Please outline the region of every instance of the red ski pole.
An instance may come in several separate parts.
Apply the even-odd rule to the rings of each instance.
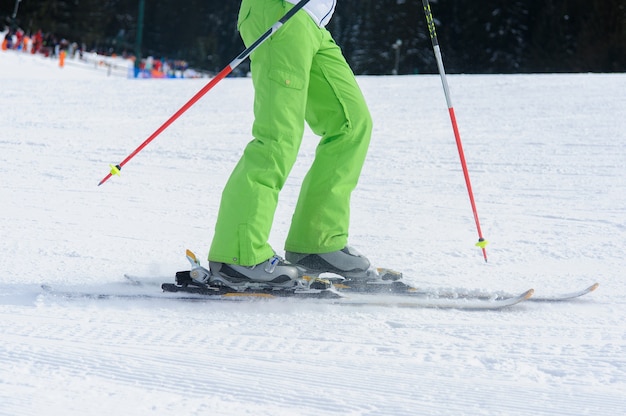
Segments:
[[[487,261],[486,246],[488,242],[483,238],[469,175],[467,167],[462,144],[454,110],[451,100],[441,53],[436,33],[435,25],[428,0],[423,0],[423,6],[426,18],[429,33],[432,43],[434,52],[444,91],[451,121],[459,155],[469,196],[470,201],[477,230],[479,239],[476,245],[482,249],[484,259]]]
[[[218,83],[229,74],[238,66],[256,49],[289,20],[292,16],[306,5],[311,0],[302,0],[295,5],[278,21],[263,34],[251,45],[242,52],[228,65],[224,68],[206,85],[164,123],[138,147],[121,162],[116,165],[110,165],[111,169],[109,173],[99,182],[98,187],[105,182],[113,175],[119,175],[122,167],[159,135],[177,119],[199,100]]]

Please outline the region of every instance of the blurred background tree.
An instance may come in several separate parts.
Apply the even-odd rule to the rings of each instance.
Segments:
[[[453,73],[582,72],[626,72],[626,3],[622,0],[585,1],[579,0],[485,0],[478,2],[463,0],[431,0],[431,6],[436,22],[447,71]],[[329,28],[357,74],[437,73],[420,0],[339,0],[336,12]],[[193,67],[214,72],[224,67],[244,48],[236,29],[236,22],[240,1],[162,0],[158,2],[146,0],[141,55],[185,60]],[[0,0],[0,19],[5,25],[32,33],[40,29],[53,35],[57,41],[65,39],[101,53],[133,54],[137,32],[139,0]],[[13,13],[17,4],[18,11],[14,20]]]

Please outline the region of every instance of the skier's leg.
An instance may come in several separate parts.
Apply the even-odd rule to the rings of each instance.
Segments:
[[[303,133],[311,61],[321,39],[321,32],[304,11],[300,11],[251,55],[252,78],[255,90],[254,112],[255,116],[252,132],[254,139],[247,146],[239,162],[234,169],[224,189],[209,258],[213,262],[250,266],[261,263],[272,257],[274,253],[268,242],[279,193],[295,161]],[[240,12],[239,28],[244,42],[248,45],[260,36],[292,6],[281,0],[270,0],[256,1],[244,0]]]
[[[317,149],[314,162],[303,183],[301,191],[285,247],[286,251],[300,253],[328,253],[343,249],[347,245],[350,214],[350,196],[357,183],[367,151],[372,129],[371,117],[362,93],[348,64],[328,31],[323,30],[324,36],[321,47],[313,61],[309,86],[306,119],[313,131],[322,137]]]

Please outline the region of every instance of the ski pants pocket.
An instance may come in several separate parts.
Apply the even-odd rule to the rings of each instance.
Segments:
[[[269,78],[284,87],[298,90],[302,90],[305,86],[306,81],[302,77],[290,72],[278,69],[271,69],[269,72]]]

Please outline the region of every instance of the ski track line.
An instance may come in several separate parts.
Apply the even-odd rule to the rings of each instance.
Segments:
[[[297,354],[283,358],[246,353],[241,357],[219,357],[215,360],[206,360],[207,355],[198,353],[181,355],[179,351],[172,351],[172,355],[158,356],[152,350],[159,348],[148,342],[146,347],[127,348],[106,346],[106,353],[95,351],[90,347],[89,340],[85,346],[79,342],[57,340],[53,342],[46,342],[46,349],[33,348],[29,349],[24,345],[20,348],[20,353],[2,357],[2,361],[13,362],[16,367],[21,363],[25,366],[33,366],[41,370],[59,368],[72,377],[85,377],[92,376],[113,380],[117,383],[132,385],[139,383],[151,389],[166,390],[176,389],[182,392],[200,397],[213,395],[227,397],[238,386],[249,384],[251,373],[260,375],[268,385],[286,385],[283,394],[272,388],[268,398],[268,391],[264,388],[259,389],[257,395],[252,387],[248,400],[259,403],[264,401],[288,403],[294,392],[288,386],[300,386],[301,374],[315,374],[317,363],[298,362]],[[344,403],[328,400],[320,401],[317,395],[310,396],[298,397],[299,406],[330,412],[338,408],[348,411]],[[331,390],[345,389],[346,385],[341,382],[331,383],[323,377],[318,380],[309,380],[309,383],[325,385]],[[254,349],[259,344],[243,338],[243,343]],[[189,378],[189,372],[181,369],[189,368],[191,363],[194,369],[193,378]],[[277,364],[285,369],[282,371],[276,371]],[[226,376],[221,374],[225,368],[229,369]]]
[[[57,368],[68,377],[77,378],[98,377],[131,387],[138,383],[148,389],[164,392],[171,390],[193,397],[231,397],[233,388],[243,385],[249,385],[246,401],[265,404],[280,403],[288,405],[295,395],[298,399],[300,410],[307,409],[313,412],[335,412],[366,411],[367,406],[350,406],[350,390],[355,388],[361,391],[365,390],[373,401],[368,410],[389,412],[393,414],[411,414],[410,408],[429,409],[429,415],[441,410],[439,400],[447,400],[447,410],[470,413],[483,410],[490,394],[506,392],[519,386],[502,380],[497,388],[489,387],[486,392],[481,389],[481,378],[460,380],[453,375],[437,376],[437,364],[420,366],[425,374],[409,377],[397,369],[385,376],[372,380],[365,369],[355,370],[349,366],[340,365],[340,360],[327,363],[335,368],[335,380],[328,380],[316,367],[317,363],[282,361],[275,358],[251,355],[247,358],[233,357],[221,357],[213,363],[200,361],[193,355],[187,359],[171,360],[167,357],[155,357],[150,349],[133,351],[118,349],[110,352],[117,361],[112,362],[105,356],[94,354],[94,350],[77,347],[69,348],[64,345],[63,352],[80,358],[80,363],[76,364],[53,353],[34,351],[32,356],[24,355],[22,359],[43,370]],[[561,397],[553,397],[544,390],[530,387],[520,394],[508,398],[505,408],[533,410],[531,402],[539,397],[550,398],[551,414],[575,414],[576,409],[567,405],[569,399]],[[397,379],[406,380],[412,387],[406,391],[385,391],[384,386],[393,386]],[[445,397],[446,385],[462,386],[468,394]],[[384,375],[385,359],[369,367],[369,371]],[[318,399],[334,391],[341,391],[341,400],[326,397],[322,402]],[[258,383],[273,386],[269,393],[264,386],[250,386],[250,379],[261,378]],[[293,386],[299,386],[305,391],[310,389],[318,393],[312,396],[296,394],[298,388]],[[573,390],[583,398],[596,394]],[[542,405],[535,410],[546,410],[546,406]],[[438,398],[429,405],[429,398]],[[189,376],[192,367],[194,376]],[[391,403],[383,406],[382,401]],[[248,345],[255,344],[245,340]]]
[[[525,330],[503,343],[507,352],[490,359],[493,349],[488,340],[499,336],[499,324],[483,328],[486,341],[476,342],[477,337],[463,331],[463,324],[443,329],[438,325],[413,325],[394,318],[373,319],[372,312],[342,313],[323,313],[325,319],[305,321],[309,312],[295,314],[295,323],[290,314],[268,308],[249,316],[249,327],[227,321],[233,309],[212,308],[207,315],[191,321],[167,319],[168,309],[157,310],[153,317],[139,316],[136,327],[132,314],[151,315],[151,310],[126,308],[115,302],[101,308],[97,302],[84,302],[87,308],[51,306],[48,314],[36,309],[23,315],[24,325],[18,319],[4,339],[14,348],[1,351],[0,360],[32,371],[59,372],[69,378],[108,380],[129,387],[139,384],[149,391],[173,392],[190,398],[227,397],[244,405],[240,398],[232,397],[232,392],[247,386],[246,402],[267,405],[279,403],[288,407],[296,394],[299,412],[358,413],[382,411],[398,414],[408,414],[418,406],[434,415],[442,410],[440,400],[445,401],[447,411],[485,410],[492,394],[506,392],[508,398],[506,406],[511,409],[533,409],[533,397],[548,397],[555,406],[553,414],[571,414],[580,408],[568,395],[574,393],[581,399],[602,396],[608,409],[619,403],[600,389],[583,389],[580,384],[552,383],[532,373],[536,357],[543,366],[563,350],[548,351],[543,347],[527,340]],[[289,336],[278,336],[255,330],[255,320],[273,319],[283,335],[290,326]],[[464,363],[458,374],[441,374],[439,363],[446,360]],[[433,352],[433,345],[419,345],[419,330],[435,342],[439,339],[448,351]],[[517,393],[516,382],[537,381],[540,385]],[[465,394],[446,399],[445,394],[452,386],[457,392],[460,385]],[[336,330],[328,334],[325,321],[329,318],[335,322]],[[496,388],[484,380],[494,376],[501,377]],[[208,310],[192,305],[185,310],[192,312]],[[358,322],[368,322],[367,330],[358,330]],[[415,341],[402,341],[403,337],[412,332]],[[365,393],[371,400],[363,404],[358,398]],[[472,345],[479,351],[465,352],[466,344]],[[328,368],[333,377],[329,378],[320,368]],[[554,394],[556,388],[565,388],[566,393]],[[299,390],[316,394],[297,394]],[[372,331],[382,336],[372,338]],[[513,373],[513,381],[505,379]],[[77,311],[82,317],[75,320]],[[558,333],[551,338],[560,339]]]
[[[275,358],[249,354],[250,349],[264,350],[259,345],[258,338],[242,337],[235,342],[218,339],[221,351],[228,351],[235,346],[236,350],[244,350],[243,355],[232,358],[220,357],[217,361],[209,359],[210,355],[186,353],[179,351],[185,345],[198,345],[208,341],[207,336],[192,337],[179,331],[170,332],[168,337],[152,336],[150,330],[137,331],[127,328],[109,328],[101,324],[97,328],[70,327],[54,326],[50,319],[40,318],[41,323],[34,326],[13,326],[15,335],[6,337],[19,345],[21,338],[27,338],[27,344],[16,347],[20,354],[9,354],[5,360],[16,363],[23,362],[25,366],[34,364],[36,368],[63,368],[72,376],[98,376],[130,384],[141,383],[151,388],[160,389],[176,388],[199,396],[207,394],[206,385],[212,385],[211,392],[218,395],[229,395],[233,388],[247,383],[252,368],[266,366],[267,370],[253,370],[263,376],[271,374],[277,364],[282,364],[291,372],[296,367],[305,366],[302,372],[315,374],[315,369],[297,360],[300,353],[289,356]],[[309,399],[305,398],[300,399],[301,405],[330,411],[341,403],[329,403],[314,397]],[[285,383],[284,378],[297,386],[300,376],[289,377],[287,372],[278,372],[276,377],[268,377],[270,385]],[[285,394],[271,399],[287,403],[292,394],[292,389],[285,388]],[[196,369],[194,378],[189,380],[187,371],[180,372],[181,368],[188,367],[191,362]],[[106,341],[122,338],[125,344],[137,342],[141,347],[135,348]],[[229,368],[229,376],[222,381],[215,371],[225,367]],[[102,340],[102,350],[94,350],[91,344],[94,339]],[[261,389],[256,400],[266,401],[267,390]],[[158,355],[165,344],[171,346],[170,354]],[[211,378],[198,377],[198,374],[212,374]],[[157,372],[151,371],[147,367],[159,368]],[[277,347],[270,344],[267,349],[271,350]],[[255,365],[245,364],[251,361]],[[345,385],[336,385],[339,389]],[[129,363],[124,365],[114,363]]]

